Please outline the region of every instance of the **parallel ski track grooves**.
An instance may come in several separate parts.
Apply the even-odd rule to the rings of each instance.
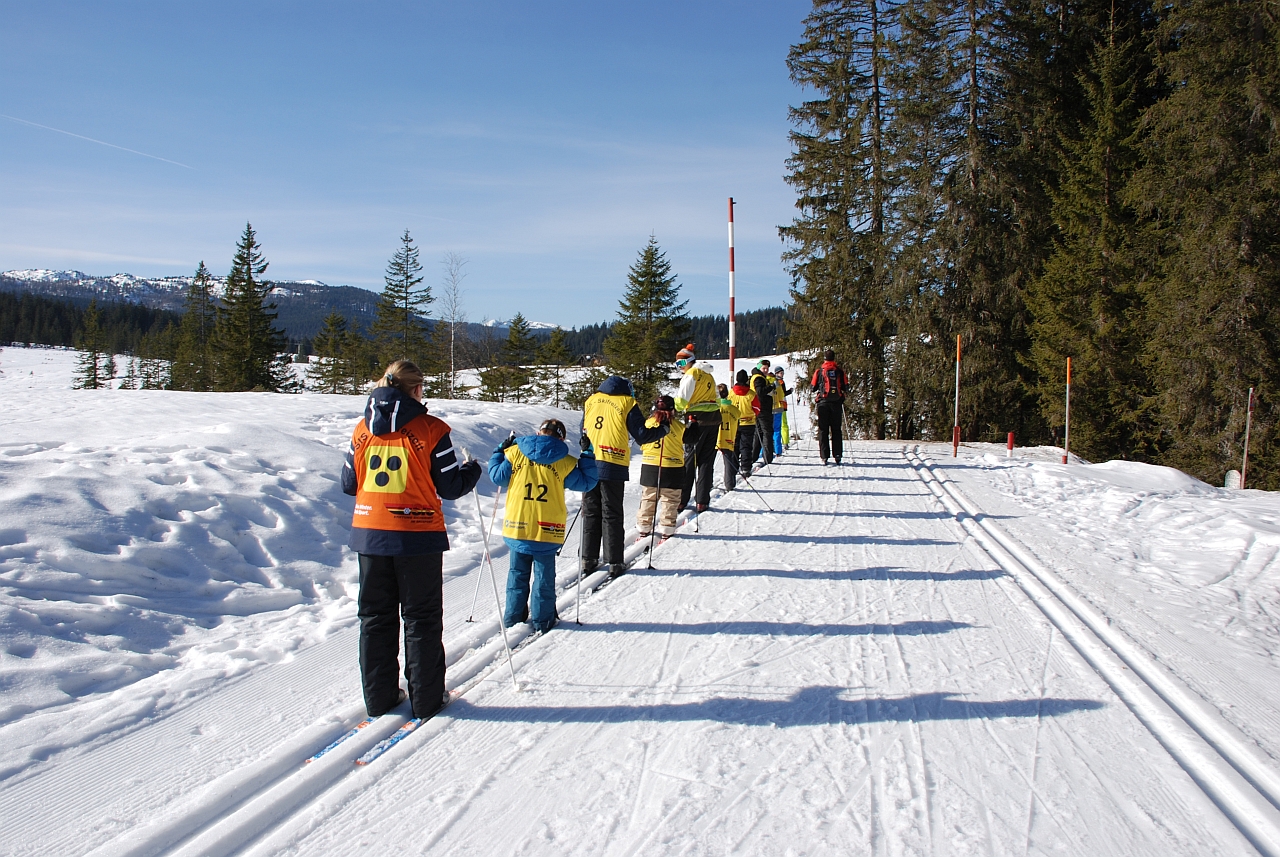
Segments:
[[[155,857],[160,854],[209,856],[234,854],[267,836],[311,803],[363,768],[353,762],[372,746],[400,730],[410,719],[406,714],[389,714],[377,719],[309,764],[308,757],[331,742],[332,730],[322,731],[314,724],[287,739],[259,761],[227,773],[197,789],[181,809],[153,823],[135,827],[92,850],[88,857]],[[489,638],[472,647],[451,667],[447,683],[459,698],[504,666],[505,650],[494,619]],[[569,583],[558,593],[557,608],[564,622],[570,622],[577,586]],[[582,579],[583,595],[590,595],[608,581],[607,570],[601,569]],[[624,562],[629,568],[648,554],[648,542],[632,544],[624,551]],[[514,655],[540,636],[525,631],[509,635]],[[344,732],[363,716],[363,705],[354,705],[340,714]],[[434,733],[448,723],[446,718],[426,721],[413,732]],[[679,516],[676,527],[681,530],[695,517],[686,511]],[[396,746],[397,755],[407,752],[403,746]]]
[[[1259,852],[1270,857],[1280,857],[1280,774],[1269,767],[1236,731],[1141,649],[1121,634],[1019,543],[1008,536],[960,491],[958,487],[915,447],[903,447],[902,454],[922,481],[951,515],[1012,578],[1049,620],[1096,671],[1173,758]]]

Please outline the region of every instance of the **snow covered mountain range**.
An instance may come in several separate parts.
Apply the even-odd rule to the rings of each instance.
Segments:
[[[191,275],[150,278],[121,273],[108,276],[92,275],[76,270],[26,269],[0,272],[0,291],[29,293],[81,303],[96,299],[100,302],[124,302],[178,312],[183,310],[186,291],[194,280]],[[293,338],[312,337],[321,329],[325,316],[336,310],[347,318],[349,322],[367,330],[375,315],[377,295],[369,290],[350,286],[332,286],[316,280],[272,281],[271,297],[277,306],[278,321]],[[212,276],[214,296],[221,296],[226,284],[226,276]],[[485,327],[505,330],[509,322],[497,319],[483,321]],[[538,330],[553,330],[556,324],[530,321],[531,328]]]

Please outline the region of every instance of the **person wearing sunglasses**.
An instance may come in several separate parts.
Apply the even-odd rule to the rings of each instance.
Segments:
[[[676,353],[676,366],[683,374],[674,398],[676,409],[685,416],[684,448],[685,452],[685,484],[681,497],[680,508],[684,510],[692,496],[699,514],[709,508],[716,449],[721,423],[721,412],[713,375],[696,365],[693,343]]]

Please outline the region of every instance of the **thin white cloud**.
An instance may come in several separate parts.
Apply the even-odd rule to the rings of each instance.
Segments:
[[[149,264],[181,266],[186,267],[189,263],[185,260],[118,254],[73,248],[65,248],[6,243],[0,243],[0,251],[10,255],[31,254],[46,258],[50,256],[63,259],[108,262],[133,262]],[[41,267],[49,267],[46,263]]]
[[[90,142],[127,152],[174,165],[190,170],[195,170],[191,166],[165,158],[92,138],[64,130],[55,128],[4,114],[0,114],[0,118],[4,118],[22,124],[62,134]]]

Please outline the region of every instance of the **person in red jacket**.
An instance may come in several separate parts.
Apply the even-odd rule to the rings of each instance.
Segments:
[[[824,355],[824,361],[814,374],[811,381],[816,406],[818,429],[819,450],[823,465],[827,465],[829,457],[833,457],[836,465],[841,464],[843,453],[842,427],[844,402],[847,391],[847,380],[844,372],[835,361],[835,351],[828,349]]]
[[[343,492],[356,497],[349,545],[359,557],[360,662],[365,706],[369,716],[380,716],[401,702],[398,674],[400,615],[404,617],[405,675],[414,717],[429,717],[445,703],[445,653],[443,645],[442,556],[449,546],[441,500],[455,500],[472,491],[481,475],[479,461],[458,462],[447,423],[429,414],[423,402],[423,372],[409,360],[398,360],[389,365],[369,397],[362,420],[355,426],[341,474]]]

